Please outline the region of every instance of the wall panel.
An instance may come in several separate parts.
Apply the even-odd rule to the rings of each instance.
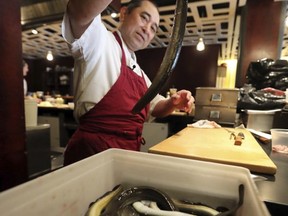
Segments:
[[[161,91],[161,95],[165,95],[168,89],[173,86],[179,89],[189,89],[195,96],[195,87],[215,87],[216,83],[217,67],[217,63],[220,45],[206,45],[206,49],[202,52],[197,51],[194,46],[183,46],[178,61],[174,70],[168,82]],[[137,52],[137,59],[139,63],[142,68],[152,81],[158,71],[166,50],[165,48],[149,49],[142,50]]]

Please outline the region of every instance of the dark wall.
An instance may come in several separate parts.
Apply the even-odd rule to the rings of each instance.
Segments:
[[[195,87],[215,87],[216,83],[217,68],[217,64],[220,45],[206,45],[206,49],[201,52],[197,51],[194,46],[188,46],[182,47],[177,64],[167,84],[163,88],[160,93],[164,96],[170,87],[174,87],[178,89],[186,89],[191,91],[195,96]],[[152,81],[158,71],[166,50],[165,48],[159,48],[155,49],[148,49],[136,52],[138,62],[142,68],[151,80]]]
[[[194,46],[188,46],[182,47],[180,55],[174,71],[172,73],[167,83],[163,88],[160,93],[165,96],[170,87],[174,87],[180,89],[189,89],[195,96],[195,87],[212,87],[216,85],[217,63],[220,45],[206,45],[206,49],[200,53]],[[29,91],[34,92],[40,90],[45,90],[45,83],[43,79],[46,67],[55,68],[56,65],[69,67],[73,67],[74,62],[72,57],[67,57],[65,58],[60,58],[50,62],[45,59],[37,60],[27,60],[29,64],[30,70],[27,77],[28,89]],[[138,62],[142,68],[151,80],[152,82],[158,70],[165,54],[166,48],[157,48],[155,49],[145,49],[136,53]]]
[[[1,121],[0,128],[0,191],[5,190],[26,181],[28,177],[25,149],[25,130],[24,107],[23,95],[24,97],[23,85],[22,58],[21,30],[20,19],[20,1],[16,0],[12,0],[10,1],[0,1],[0,12],[1,16],[0,29],[0,51],[1,55],[0,62],[0,73],[1,77],[0,82],[0,96],[1,100],[0,105],[0,117]]]
[[[45,59],[31,60],[25,60],[28,62],[29,66],[29,70],[28,74],[26,78],[28,86],[28,91],[31,92],[41,91],[45,91],[46,88],[45,83],[45,78],[46,68],[48,67],[54,69],[55,69],[56,65],[58,65],[61,67],[65,66],[69,68],[73,68],[74,64],[74,61],[72,57],[62,57],[60,58],[56,58],[52,61],[51,62]]]
[[[236,87],[242,87],[245,82],[246,84],[246,75],[249,65],[252,61],[256,61],[265,58],[275,59],[273,60],[279,59],[281,54],[283,37],[284,25],[284,21],[286,16],[287,2],[282,1],[278,2],[270,0],[263,0],[259,1],[251,0],[247,0],[245,7],[241,16],[241,23],[240,38],[241,38],[239,46],[239,57],[237,66]]]

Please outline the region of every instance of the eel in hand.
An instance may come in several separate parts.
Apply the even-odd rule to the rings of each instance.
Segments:
[[[176,65],[181,49],[184,36],[187,17],[187,11],[188,5],[187,0],[177,0],[175,12],[174,24],[172,33],[171,40],[167,48],[163,59],[159,69],[151,85],[144,95],[142,96],[132,109],[132,113],[136,114],[140,112],[160,91],[170,76]]]

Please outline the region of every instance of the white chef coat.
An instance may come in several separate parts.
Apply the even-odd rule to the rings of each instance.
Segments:
[[[75,105],[74,114],[77,121],[81,115],[82,115],[92,108],[97,103],[102,99],[116,81],[120,75],[121,57],[121,49],[112,32],[108,31],[102,22],[100,15],[96,17],[79,39],[74,39],[71,29],[68,15],[65,13],[62,24],[62,34],[70,48],[75,61],[74,68],[74,81],[73,85],[74,89],[74,97]],[[126,57],[127,66],[134,69],[133,71],[141,77],[141,69],[137,62],[135,53],[130,53],[126,45],[122,40],[120,32],[118,30],[122,42]],[[154,108],[158,101],[164,99],[164,97],[158,94],[151,102],[149,116]],[[152,84],[147,75],[143,73],[147,85],[148,87]]]
[[[23,78],[23,84],[24,92],[24,96],[27,96],[28,90],[27,82],[25,78]]]

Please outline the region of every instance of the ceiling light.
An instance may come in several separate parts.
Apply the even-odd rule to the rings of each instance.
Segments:
[[[202,37],[200,37],[197,45],[196,48],[198,51],[202,51],[205,50],[205,45]]]
[[[117,17],[117,13],[113,12],[112,11],[111,16],[112,18],[116,18]]]
[[[32,29],[31,31],[34,35],[38,34],[38,31],[36,29]]]
[[[46,57],[48,61],[52,61],[54,58],[51,50],[50,49],[47,53],[47,56]]]

